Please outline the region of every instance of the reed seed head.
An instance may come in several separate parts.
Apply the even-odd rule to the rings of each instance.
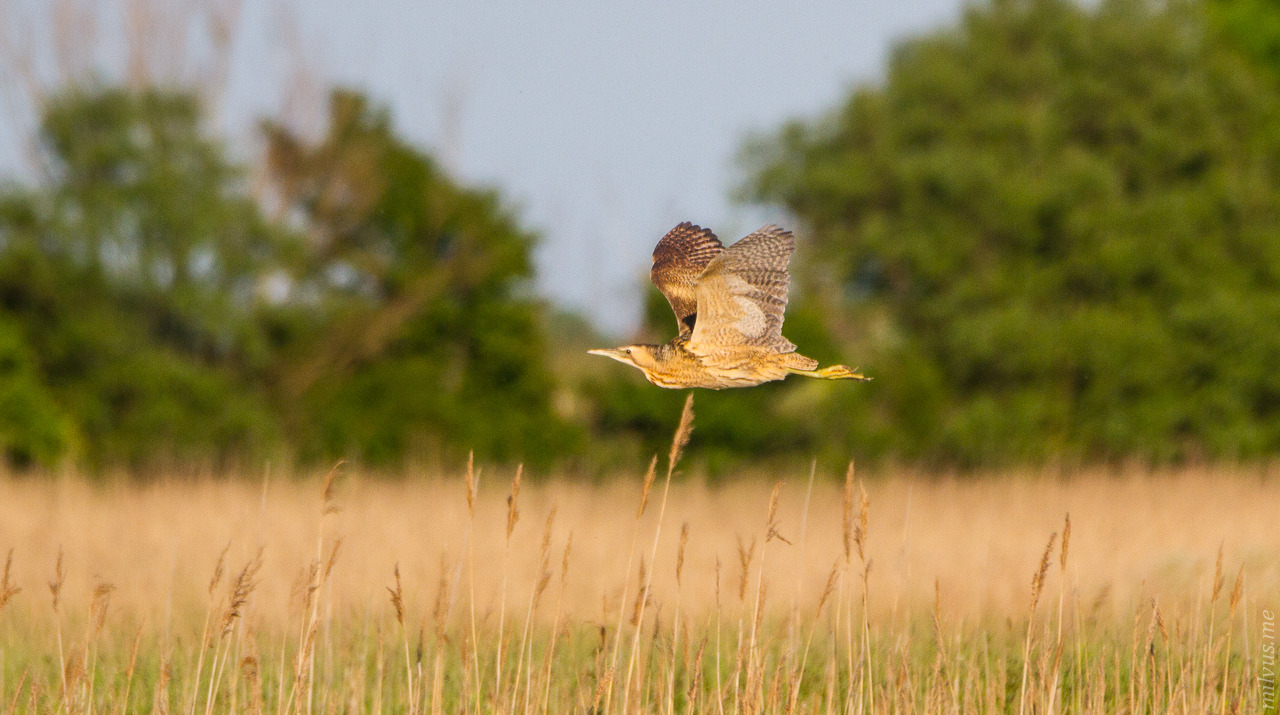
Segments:
[[[641,500],[637,511],[636,518],[642,517],[647,507],[652,486],[656,476],[656,465],[658,457],[655,454],[651,459],[649,466],[645,474],[642,485]]]
[[[60,546],[56,560],[54,579],[47,583],[52,597],[52,606],[55,613],[59,612],[59,602],[61,589],[65,579],[65,574],[62,549]]]
[[[1060,555],[1060,570],[1065,571],[1068,555],[1071,532],[1071,525],[1069,512],[1065,514]]]
[[[345,465],[345,460],[339,460],[328,472],[323,483],[322,492],[322,516],[327,514],[336,513],[339,509],[335,501],[335,490],[336,480],[340,473],[341,468]]]
[[[387,587],[396,616],[397,621],[402,628],[405,626],[403,598],[400,573],[397,561],[393,568],[394,578],[395,584],[394,588]]]
[[[448,616],[449,604],[448,594],[450,585],[448,573],[448,562],[445,554],[441,552],[440,565],[440,574],[437,586],[437,592],[432,614],[437,641],[444,641],[445,633]]]
[[[469,451],[465,476],[467,492],[467,507],[469,517],[474,517],[474,501],[476,494],[476,483],[474,467],[474,451]]]
[[[675,574],[678,589],[682,584],[682,573],[685,557],[685,551],[688,539],[689,531],[689,523],[686,521],[682,523],[676,561]]]
[[[261,690],[260,671],[258,658],[253,655],[248,655],[243,658],[240,664],[240,668],[249,696],[245,712],[249,715],[259,715],[263,710],[263,704],[261,700]]]
[[[231,545],[229,540],[227,544],[221,552],[217,561],[207,589],[209,595],[211,596],[220,583],[225,572],[225,565],[227,556]]]
[[[869,498],[862,483],[859,481],[860,499],[860,504],[857,522],[854,528],[853,539],[859,558],[865,565],[867,561],[865,549],[869,518]]]
[[[243,609],[257,584],[257,575],[263,564],[263,557],[264,549],[260,548],[255,557],[246,564],[231,583],[230,593],[228,599],[228,603],[221,620],[221,636],[225,637],[230,633],[235,623],[242,615]]]
[[[693,392],[689,391],[684,405],[678,427],[674,435],[668,461],[667,478],[671,477],[677,464],[682,456],[683,451],[689,440],[693,427],[694,414],[693,409]]]
[[[1232,614],[1234,614],[1236,608],[1242,597],[1245,577],[1243,562],[1238,571],[1229,600],[1229,607]]]
[[[12,547],[8,552],[0,579],[0,609],[3,609],[10,600],[22,590],[11,581],[10,573],[13,555]]]
[[[749,548],[745,544],[740,535],[737,539],[739,561],[740,565],[739,596],[739,601],[745,601],[748,579],[756,545],[754,538]]]
[[[1041,558],[1039,567],[1033,577],[1031,585],[1031,611],[1034,613],[1042,592],[1050,562],[1051,555],[1058,535],[1057,532],[1053,532],[1050,537]]]
[[[854,464],[851,460],[847,468],[844,485],[842,517],[843,537],[842,541],[844,552],[845,561],[850,562],[852,553],[853,521],[853,486]]]
[[[640,557],[639,574],[638,582],[639,586],[633,606],[631,621],[632,626],[638,626],[647,598],[646,580],[647,574],[646,564],[643,556]]]
[[[513,531],[519,518],[518,499],[523,469],[523,465],[519,464],[513,478],[511,493],[507,498],[508,511],[506,529],[506,538],[509,543]]]
[[[839,574],[840,560],[838,557],[833,563],[822,592],[820,596],[813,620],[817,621],[825,605],[834,591],[839,579]]]
[[[571,530],[568,535],[563,553],[561,566],[560,585],[562,591],[566,583],[569,564],[573,541],[573,533]]]
[[[94,587],[90,607],[92,626],[92,632],[95,637],[99,634],[105,625],[106,616],[109,606],[111,594],[115,591],[115,585],[104,582],[100,582]]]
[[[540,561],[545,564],[549,560],[550,554],[551,539],[558,509],[554,504],[549,511],[544,524],[540,549]]]
[[[771,493],[768,510],[766,534],[766,543],[776,538],[790,545],[792,543],[779,533],[777,529],[778,524],[777,517],[777,513],[780,495],[780,490],[785,482],[779,481],[774,486]]]
[[[1223,545],[1221,542],[1216,559],[1214,575],[1212,587],[1211,604],[1215,603],[1219,596],[1223,585],[1223,574],[1222,570],[1223,564]]]

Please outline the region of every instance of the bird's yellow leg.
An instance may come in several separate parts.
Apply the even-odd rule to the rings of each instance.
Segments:
[[[869,381],[873,378],[867,377],[844,365],[833,365],[821,369],[811,370],[789,369],[790,373],[814,378],[834,380],[839,379],[852,379],[860,381]]]

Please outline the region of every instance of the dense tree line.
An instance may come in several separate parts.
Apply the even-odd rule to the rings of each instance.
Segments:
[[[553,414],[537,304],[525,296],[533,241],[494,192],[455,185],[427,155],[395,136],[386,114],[353,92],[334,93],[326,136],[311,144],[278,125],[265,126],[267,200],[251,196],[250,175],[207,130],[195,95],[176,91],[74,88],[48,101],[38,137],[50,175],[36,187],[8,185],[0,195],[0,444],[10,462],[51,464],[67,457],[91,465],[151,465],[171,462],[356,457],[378,465],[408,458],[436,459],[474,448],[488,458],[546,461],[573,444],[576,432]]]
[[[855,89],[837,109],[752,141],[744,155],[743,198],[789,209],[802,239],[785,333],[815,358],[856,364],[877,379],[868,385],[789,382],[699,396],[698,434],[691,456],[713,471],[749,460],[878,458],[969,466],[1109,459],[1256,459],[1280,452],[1280,116],[1280,33],[1273,0],[1181,2],[998,0],[968,9],[957,25],[900,43],[881,82]],[[38,145],[45,172],[36,182],[0,184],[0,453],[14,465],[146,466],[324,461],[346,456],[376,467],[477,456],[537,464],[633,464],[666,441],[683,395],[655,389],[634,373],[580,354],[600,339],[585,325],[530,298],[532,234],[496,191],[459,185],[426,153],[397,135],[386,112],[356,92],[334,92],[324,135],[311,140],[278,123],[264,122],[261,164],[244,166],[208,126],[196,94],[170,88],[66,87],[43,103]],[[660,343],[675,330],[665,301],[652,293],[643,333]]]
[[[879,382],[841,404],[856,417],[850,441],[880,452],[959,464],[1127,458],[1158,460],[1260,458],[1280,450],[1280,249],[1280,102],[1274,65],[1274,39],[1237,42],[1248,26],[1237,14],[1268,3],[1199,4],[1105,1],[1094,7],[1056,0],[1003,0],[968,10],[957,28],[904,43],[894,54],[883,85],[856,90],[838,110],[818,120],[791,124],[755,148],[750,196],[786,206],[802,219],[812,238],[806,255],[811,300],[823,304],[832,331],[879,369]]]

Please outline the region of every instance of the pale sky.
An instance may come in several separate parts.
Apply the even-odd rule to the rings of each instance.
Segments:
[[[287,60],[279,27],[293,22],[300,30],[302,50],[321,81],[359,86],[390,107],[400,133],[434,151],[462,180],[496,186],[544,238],[537,251],[538,291],[563,305],[585,311],[601,328],[622,334],[635,324],[653,243],[670,227],[684,219],[710,227],[728,243],[764,223],[785,218],[730,203],[730,191],[740,177],[733,159],[749,134],[769,131],[789,118],[811,117],[836,106],[856,84],[878,81],[894,40],[955,22],[962,0],[929,0],[769,3],[739,1],[612,3],[584,0],[490,3],[411,0],[296,0],[292,12],[282,13],[272,0],[245,0],[225,111],[225,130],[234,141],[247,147],[254,117],[277,112],[283,103]],[[19,161],[12,119],[0,115],[0,169],[9,174]]]

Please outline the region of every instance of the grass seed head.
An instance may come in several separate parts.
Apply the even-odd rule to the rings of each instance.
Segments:
[[[13,555],[12,547],[8,552],[0,579],[0,609],[3,609],[10,600],[22,590],[11,581],[10,573]]]
[[[400,573],[397,561],[393,570],[395,584],[394,588],[387,587],[396,616],[397,621],[402,628],[405,626],[405,617]]]
[[[323,572],[323,578],[327,581],[337,561],[343,541],[341,538],[337,538],[332,544],[329,556],[326,562]],[[260,551],[259,557],[262,555]]]
[[[477,487],[476,483],[474,467],[474,452],[470,451],[468,455],[467,465],[465,473],[465,480],[467,491],[466,499],[467,503],[468,514],[469,518],[474,516],[474,502]]]
[[[655,454],[651,459],[649,466],[645,474],[642,485],[641,500],[637,511],[636,518],[639,519],[643,514],[647,507],[652,486],[656,476],[656,465],[658,457]]]
[[[638,587],[630,621],[633,626],[638,626],[647,598],[646,580],[647,574],[646,564],[643,555],[640,559],[639,570]]]
[[[859,481],[860,499],[860,504],[857,522],[854,528],[853,539],[858,554],[861,561],[866,565],[866,540],[868,531],[869,513],[869,498],[863,485]]]
[[[61,589],[65,581],[65,574],[62,548],[60,546],[56,560],[54,578],[48,584],[49,589],[52,597],[52,606],[55,613],[59,612],[59,604]]]
[[[1242,598],[1244,582],[1244,565],[1242,563],[1238,570],[1229,600],[1229,607],[1232,615],[1234,614],[1236,607]]]
[[[263,564],[263,557],[264,549],[260,548],[255,557],[245,565],[232,582],[227,606],[223,613],[221,633],[224,637],[230,633],[236,621],[241,618],[244,607],[257,584],[257,576]]]
[[[541,599],[549,585],[552,574],[550,570],[543,570],[540,574],[539,578],[535,587],[532,603],[532,609],[536,610],[541,601]]]
[[[226,559],[231,545],[229,540],[217,559],[207,590],[210,597],[217,588],[221,581],[225,572]]]
[[[703,636],[693,660],[692,676],[689,681],[689,687],[686,696],[687,702],[696,704],[698,701],[697,697],[698,693],[702,687],[702,669],[705,652],[708,641],[708,636]],[[697,710],[696,706],[693,710]]]
[[[549,561],[552,534],[558,509],[554,504],[549,511],[545,521],[540,548],[540,562],[545,563]]]
[[[1034,613],[1042,592],[1050,562],[1052,551],[1058,535],[1057,532],[1053,532],[1048,540],[1037,570],[1033,577],[1031,585],[1031,611]]]
[[[721,571],[722,563],[718,554],[715,561],[715,605],[718,612],[721,600]]]
[[[689,524],[686,520],[682,524],[677,554],[675,572],[677,587],[682,586],[682,574],[685,557],[685,551],[688,539],[689,531]]]
[[[566,583],[573,541],[573,533],[571,530],[568,535],[562,557],[560,580],[560,586],[562,591]]]
[[[832,568],[829,573],[823,590],[820,596],[814,616],[815,623],[819,618],[825,605],[834,591],[839,579],[839,574],[840,560],[838,557],[833,563]]]
[[[851,561],[853,542],[853,486],[854,464],[851,460],[847,468],[844,485],[842,517],[843,537],[842,542],[844,550],[845,562]]]
[[[1212,586],[1211,604],[1216,602],[1220,594],[1223,583],[1223,552],[1224,548],[1222,543],[1220,543],[1216,559],[1214,575]]]
[[[506,529],[506,536],[508,543],[519,518],[518,499],[522,477],[523,469],[523,465],[519,464],[513,478],[511,493],[507,498],[508,511]]]
[[[748,579],[756,545],[754,538],[749,548],[745,544],[740,535],[737,538],[739,562],[741,570],[739,584],[739,601],[745,601]]]
[[[250,695],[247,702],[245,712],[249,715],[258,715],[263,712],[263,703],[261,697],[261,691],[260,670],[258,658],[253,655],[248,655],[243,658],[240,664],[240,669],[247,690]]]
[[[693,392],[690,390],[684,404],[678,427],[674,435],[668,462],[667,477],[670,478],[688,443],[693,427],[694,414],[693,409]]]
[[[106,616],[109,606],[111,594],[115,591],[115,585],[101,581],[94,587],[90,607],[93,636],[99,634],[105,625]]]
[[[593,698],[593,706],[590,712],[604,712],[601,708],[601,702],[606,692],[608,692],[612,684],[614,677],[614,669],[611,665],[600,677],[597,684]]]
[[[435,634],[438,641],[444,640],[449,608],[449,589],[450,585],[448,573],[448,562],[445,554],[441,552],[440,563],[440,574],[437,586],[437,592],[432,614]]]
[[[85,676],[84,657],[81,651],[77,650],[73,650],[68,657],[63,670],[63,676],[68,691],[76,691],[79,687],[80,679]],[[70,692],[65,695],[69,697]]]
[[[1062,534],[1062,539],[1060,555],[1060,570],[1065,571],[1068,555],[1071,532],[1071,525],[1069,512],[1065,514],[1064,522],[1064,526]]]
[[[766,525],[766,543],[776,538],[788,544],[792,543],[778,532],[777,512],[780,498],[780,490],[784,483],[780,481],[774,485],[771,493],[768,510],[768,515]]]
[[[323,483],[322,492],[322,515],[336,513],[339,509],[335,501],[335,490],[336,480],[340,473],[340,469],[344,466],[346,460],[339,460],[328,472]]]

